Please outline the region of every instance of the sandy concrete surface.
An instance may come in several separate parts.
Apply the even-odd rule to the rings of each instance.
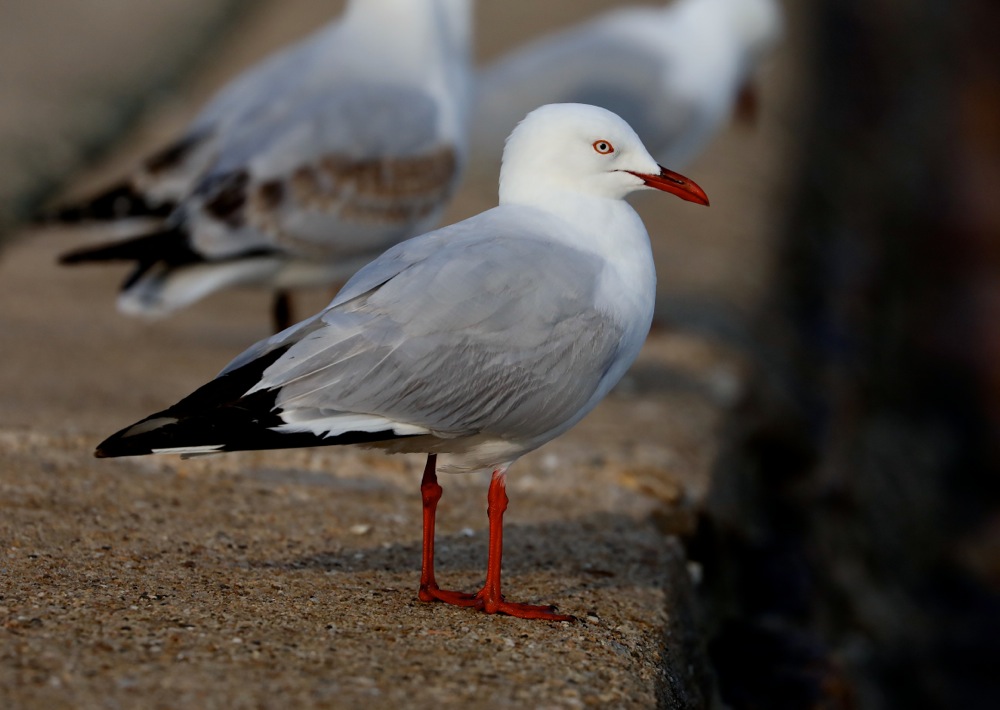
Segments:
[[[0,376],[0,575],[0,694],[7,707],[288,707],[330,703],[462,707],[524,707],[536,701],[557,708],[593,703],[652,708],[660,697],[695,693],[683,628],[673,631],[671,623],[690,614],[690,578],[673,530],[688,526],[691,501],[703,491],[714,456],[716,426],[740,376],[739,361],[717,347],[683,335],[658,335],[620,392],[568,435],[520,461],[511,473],[505,559],[508,598],[553,603],[585,620],[575,624],[532,623],[417,602],[420,524],[419,459],[340,449],[237,454],[186,461],[172,457],[98,461],[89,455],[100,437],[197,387],[243,345],[266,333],[263,297],[228,293],[168,322],[146,325],[118,317],[108,309],[114,280],[100,270],[59,271],[51,257],[77,237],[62,235],[24,240],[9,253],[0,270],[0,323],[8,349]],[[485,476],[447,476],[440,514],[439,579],[471,590],[480,585],[485,562]]]
[[[720,429],[748,376],[740,348],[711,337],[689,315],[722,309],[737,319],[760,299],[769,276],[771,227],[780,214],[774,194],[787,178],[770,146],[781,148],[787,120],[788,71],[767,74],[762,122],[755,130],[733,128],[688,172],[714,200],[710,211],[666,199],[637,201],[652,235],[667,318],[620,387],[573,431],[520,461],[511,469],[504,560],[505,592],[510,600],[557,604],[579,623],[529,622],[416,601],[420,534],[419,459],[345,449],[252,452],[184,461],[174,457],[95,461],[90,452],[101,437],[181,397],[211,377],[236,353],[268,333],[266,294],[246,292],[221,293],[167,321],[146,324],[117,315],[112,306],[122,267],[57,269],[55,255],[100,234],[35,230],[0,254],[0,511],[0,705],[7,707],[277,708],[282,707],[701,707],[706,698],[693,600],[697,571],[688,566],[675,533],[686,531],[716,462]],[[190,84],[125,140],[116,156],[70,187],[76,193],[102,183],[177,130],[213,89],[241,66],[331,16],[330,3],[317,0],[260,2]],[[472,590],[481,584],[486,555],[485,476],[446,476],[439,518],[438,576],[444,585]],[[615,3],[572,0],[546,2],[547,17],[536,17],[531,1],[482,1],[478,21],[482,57],[511,44],[526,26],[533,34]],[[454,219],[491,205],[495,187],[470,184],[452,211]],[[319,308],[328,295],[309,294],[309,308]]]

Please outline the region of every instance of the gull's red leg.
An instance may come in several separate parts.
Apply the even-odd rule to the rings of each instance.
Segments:
[[[443,601],[455,604],[472,603],[474,595],[465,593],[440,590],[436,582],[434,572],[434,552],[436,509],[442,494],[442,487],[437,483],[436,470],[436,454],[429,454],[420,486],[423,506],[423,531],[421,576],[418,597],[423,601]]]
[[[423,601],[433,601],[434,597],[429,590],[437,588],[434,572],[434,545],[436,508],[442,494],[442,487],[437,483],[436,470],[436,454],[429,454],[426,463],[420,487],[422,496],[423,514],[423,531],[421,576],[418,597]]]
[[[434,540],[436,509],[442,494],[442,489],[436,478],[436,455],[432,454],[428,456],[421,484],[423,507],[423,535],[421,580],[418,595],[422,601],[439,601],[460,606],[471,606],[490,614],[497,613],[528,619],[540,619],[558,621],[572,621],[574,617],[557,613],[554,606],[507,603],[501,593],[502,534],[503,516],[509,501],[506,492],[506,467],[495,470],[491,480],[488,496],[489,540],[486,582],[481,590],[476,594],[438,589],[434,574]]]
[[[494,471],[491,481],[488,496],[489,542],[486,582],[476,597],[476,607],[487,613],[499,613],[526,619],[540,619],[556,621],[572,621],[575,617],[556,613],[555,606],[511,603],[505,601],[501,591],[501,576],[503,537],[503,516],[509,501],[506,492],[506,467]]]

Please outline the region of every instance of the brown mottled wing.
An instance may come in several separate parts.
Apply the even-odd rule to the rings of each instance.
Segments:
[[[397,242],[429,228],[436,221],[455,188],[461,164],[456,145],[442,137],[440,109],[431,97],[412,88],[391,86],[371,87],[358,86],[281,116],[247,128],[228,140],[209,175],[204,179],[186,215],[197,249],[209,256],[225,256],[268,249],[311,258],[330,259],[374,255]]]

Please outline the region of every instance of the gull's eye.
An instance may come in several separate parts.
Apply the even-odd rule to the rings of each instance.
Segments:
[[[596,141],[592,144],[595,151],[604,155],[613,153],[615,149],[613,145],[609,141],[601,139]]]

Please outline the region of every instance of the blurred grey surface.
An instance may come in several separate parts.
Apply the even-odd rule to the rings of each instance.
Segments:
[[[238,10],[252,4],[233,0],[49,0],[6,0],[0,4],[0,146],[0,230],[29,213],[48,190],[63,182],[87,157],[117,139],[150,97],[165,89],[185,68],[190,68],[196,56]]]

